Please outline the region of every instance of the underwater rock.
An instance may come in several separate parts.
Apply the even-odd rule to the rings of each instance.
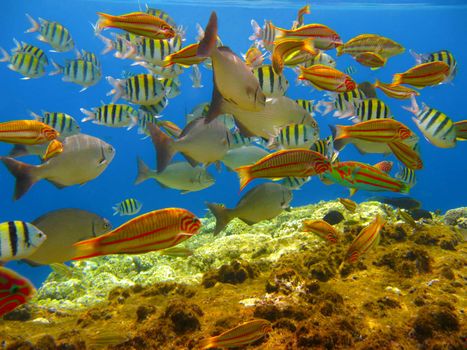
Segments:
[[[444,223],[448,225],[454,226],[458,225],[457,226],[461,228],[467,229],[467,207],[459,207],[461,208],[457,208],[449,210],[445,213],[444,219]]]
[[[303,278],[293,269],[288,268],[284,269],[274,270],[266,282],[266,286],[265,288],[267,293],[277,293],[279,292],[287,295],[295,291],[298,287],[304,283]]]
[[[432,259],[426,250],[418,248],[405,248],[401,249],[398,247],[394,247],[392,252],[385,254],[373,263],[377,266],[386,266],[396,272],[403,277],[410,278],[417,274],[419,274],[431,272],[432,266],[431,268]]]
[[[31,343],[28,341],[17,341],[10,344],[6,347],[6,350],[36,350],[32,343]]]
[[[45,335],[39,339],[35,345],[35,349],[38,350],[54,350],[57,348],[55,342],[54,338],[50,335]]]
[[[137,320],[139,322],[141,322],[145,320],[151,315],[155,313],[156,309],[153,305],[141,305],[137,308],[136,312]]]
[[[214,286],[216,282],[235,284],[243,283],[246,279],[250,278],[250,279],[254,278],[258,275],[258,271],[254,268],[248,263],[244,261],[239,261],[235,260],[228,264],[222,265],[219,269],[210,271],[204,274],[202,284],[205,288],[209,288]]]
[[[31,305],[27,304],[25,304],[4,315],[3,318],[4,320],[13,321],[27,321],[31,319],[32,317],[32,309]]]
[[[142,294],[145,297],[155,296],[160,295],[167,296],[178,295],[183,296],[189,298],[193,297],[196,293],[195,289],[191,287],[184,284],[180,284],[175,282],[160,282],[150,286],[146,288]]]
[[[177,335],[195,331],[200,329],[201,325],[198,318],[204,314],[199,306],[195,304],[188,303],[181,301],[174,301],[167,307],[162,317],[170,320],[172,324],[173,330]]]
[[[458,331],[460,327],[460,323],[452,305],[447,305],[432,305],[423,307],[419,310],[415,319],[413,322],[413,334],[418,341],[422,342],[427,339],[433,337],[438,332],[448,333],[449,332]]]

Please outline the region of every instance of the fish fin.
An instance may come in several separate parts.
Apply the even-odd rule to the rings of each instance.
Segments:
[[[0,159],[11,173],[16,179],[15,189],[14,196],[14,200],[21,198],[24,194],[28,192],[32,185],[39,180],[33,174],[33,170],[37,167],[32,165],[24,163],[8,157],[1,157]]]
[[[63,72],[63,68],[62,66],[58,64],[53,61],[52,60],[52,64],[55,69],[55,70],[49,73],[50,76],[57,75]]]
[[[140,157],[137,157],[137,176],[134,183],[135,185],[140,183],[148,179],[149,179],[149,175],[150,169],[144,162]]]
[[[26,146],[19,144],[15,144],[13,148],[11,150],[8,156],[12,158],[14,158],[29,155],[29,153],[26,147]]]
[[[22,259],[19,261],[26,263],[30,266],[35,267],[43,266],[43,264],[37,263],[31,260],[27,259]]]
[[[400,85],[402,83],[403,75],[399,73],[393,75],[393,79],[392,84],[395,85]]]
[[[148,123],[147,127],[150,133],[152,141],[157,152],[157,172],[159,173],[163,171],[168,165],[176,152],[173,146],[174,142],[171,138],[161,131],[159,127],[152,123]]]
[[[81,113],[85,114],[87,116],[83,118],[82,117],[81,122],[85,122],[90,120],[94,120],[95,118],[95,113],[91,111],[87,110],[83,108],[80,108]]]
[[[29,33],[38,31],[40,28],[40,24],[36,21],[28,14],[26,14],[26,16],[30,22],[32,26],[32,27],[25,31],[25,33]]]
[[[424,54],[419,54],[414,51],[415,50],[410,49],[409,51],[411,55],[415,60],[417,65],[422,63]]]
[[[106,54],[114,49],[114,45],[112,40],[108,38],[105,37],[99,33],[94,34],[103,42],[105,46],[103,50],[101,52],[102,55]]]
[[[240,185],[240,191],[242,191],[244,187],[246,187],[250,181],[251,182],[253,179],[253,177],[251,175],[251,166],[243,166],[235,169],[239,177]]]
[[[211,101],[209,110],[206,119],[206,123],[208,123],[213,120],[221,114],[222,114],[222,106],[224,102],[224,98],[223,97],[219,91],[216,83],[214,73],[213,74],[213,89]]]
[[[410,100],[411,98],[411,106],[402,106],[402,108],[414,114],[414,115],[418,115],[420,111],[418,104],[414,95],[411,95]],[[413,118],[415,122],[416,119],[417,118]],[[415,123],[418,124],[418,121]]]
[[[52,180],[47,179],[47,181],[48,181],[54,185],[57,189],[62,189],[66,187],[68,187],[68,186],[61,184]]]
[[[97,256],[104,255],[104,252],[102,251],[102,247],[100,243],[102,236],[93,238],[82,241],[77,242],[72,246],[76,249],[75,252],[75,256],[71,260],[79,260],[93,257]]]
[[[200,163],[191,157],[183,153],[182,154],[187,161],[192,167],[195,167]]]
[[[353,196],[358,190],[359,189],[353,188],[349,188],[349,198]]]
[[[205,202],[206,205],[212,213],[216,219],[216,225],[214,231],[214,235],[216,235],[220,233],[233,218],[230,213],[231,213],[231,210],[227,209],[225,206],[213,203],[211,203]]]
[[[107,80],[109,84],[113,86],[113,88],[108,94],[107,92],[107,96],[113,95],[114,94],[115,95],[112,100],[112,103],[115,103],[124,93],[123,88],[119,79],[116,79],[110,76],[107,76],[106,79]]]
[[[118,205],[117,206],[113,206],[112,209],[113,210],[114,210],[113,216],[115,216],[119,214],[120,213]]]
[[[329,125],[329,126],[331,130],[334,148],[338,151],[342,150],[348,142],[348,140],[343,138],[345,135],[343,131],[343,126],[339,125]],[[336,138],[340,137],[342,138],[336,140]]]
[[[253,137],[257,136],[247,129],[242,123],[237,120],[235,120],[235,122],[241,135],[245,137]]]
[[[10,57],[10,56],[7,51],[0,47],[0,49],[2,56],[0,59],[0,62],[5,62],[9,61]]]
[[[241,221],[250,226],[254,225],[255,224],[257,223],[255,222],[250,220],[239,218]]]
[[[203,57],[207,57],[211,56],[212,50],[216,48],[217,38],[218,27],[217,22],[217,15],[214,10],[211,14],[209,21],[205,29],[203,38],[200,42],[198,46],[197,52],[197,56]]]

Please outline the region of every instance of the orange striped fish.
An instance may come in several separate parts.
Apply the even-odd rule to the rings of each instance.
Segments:
[[[378,163],[373,165],[376,168],[388,174],[389,174],[393,167],[393,164],[395,164],[391,161],[382,161]]]
[[[367,52],[372,52],[377,54],[385,58],[389,58],[396,55],[403,53],[405,50],[401,45],[394,41],[386,37],[381,36],[376,34],[362,34],[351,39],[344,44],[336,48],[338,57],[345,53],[349,54],[355,57],[360,54]]]
[[[404,99],[409,99],[413,96],[419,96],[420,94],[419,92],[410,88],[400,85],[389,84],[383,83],[378,80],[377,79],[373,85],[375,88],[379,88],[383,93],[389,97],[390,97],[403,100]]]
[[[334,68],[324,65],[320,64],[316,64],[311,66],[307,68],[300,66],[301,73],[297,78],[301,80],[306,80],[310,82],[314,87],[320,90],[324,90],[338,92],[347,92],[353,90],[357,87],[356,84],[350,76]]]
[[[174,64],[178,64],[183,67],[189,67],[193,65],[198,64],[206,60],[208,58],[204,57],[197,56],[197,52],[199,44],[197,43],[195,44],[191,44],[183,48],[176,52],[165,57],[163,67],[168,67]]]
[[[353,213],[356,209],[357,207],[357,203],[350,199],[346,198],[338,198],[339,202],[349,211]]]
[[[302,224],[302,231],[311,232],[317,235],[321,238],[330,242],[334,244],[339,241],[339,234],[335,228],[327,222],[323,220],[305,220]]]
[[[382,67],[386,64],[387,59],[376,53],[372,52],[364,52],[354,56],[354,57],[356,61],[365,66],[370,68],[375,69]]]
[[[421,158],[419,153],[411,147],[405,143],[397,141],[393,141],[388,143],[388,145],[395,156],[399,160],[404,164],[407,168],[415,170],[419,170],[423,168],[423,162]]]
[[[97,30],[101,30],[109,27],[118,28],[134,34],[154,39],[169,39],[175,37],[175,30],[166,22],[160,18],[143,12],[135,12],[117,16],[112,15],[99,12],[97,12],[99,19],[96,26]]]
[[[437,61],[420,64],[415,66],[403,73],[398,73],[393,76],[393,85],[406,84],[411,85],[417,88],[422,88],[428,86],[432,86],[437,85],[441,83],[446,80],[449,74],[449,66],[445,62]]]
[[[256,319],[244,323],[219,335],[203,340],[200,345],[201,349],[218,348],[223,348],[238,347],[247,345],[261,338],[266,334],[272,331],[271,323],[267,320],[261,319]]]
[[[461,141],[467,141],[467,120],[463,120],[463,121],[456,122],[455,121],[454,126],[456,130],[456,140]]]
[[[270,154],[251,165],[240,167],[236,169],[240,180],[240,191],[250,182],[256,178],[268,178],[275,179],[287,177],[306,177],[322,173],[331,169],[331,165],[328,159],[320,153],[314,151],[303,149],[292,149],[288,150],[283,150]]]
[[[7,122],[0,123],[0,142],[29,145],[43,144],[56,138],[60,135],[58,132],[50,126],[44,123],[34,120],[16,120]]]
[[[317,23],[302,26],[296,29],[289,30],[273,26],[277,33],[275,38],[276,40],[284,38],[310,38],[314,39],[314,45],[317,49],[324,50],[329,50],[337,47],[342,45],[342,41],[339,35],[335,31],[328,27],[322,24],[316,24]]]
[[[147,252],[165,249],[176,245],[187,239],[198,232],[201,226],[200,220],[193,214],[185,209],[175,208],[168,208],[149,212],[132,219],[113,230],[103,235],[74,244],[77,250],[73,260],[76,260],[111,254],[139,254]]]
[[[274,46],[272,56],[272,63],[273,69],[276,74],[281,74],[285,64],[290,65],[298,64],[303,63],[309,60],[314,56],[318,54],[318,52],[314,47],[311,39],[282,39],[274,42]],[[300,58],[297,60],[296,58]]]
[[[351,244],[347,252],[346,257],[346,261],[353,263],[355,262],[369,250],[379,244],[380,236],[380,232],[386,222],[384,218],[377,214],[376,218],[366,227],[361,230],[361,231]]]
[[[43,157],[42,156],[43,161],[46,161],[50,159],[63,152],[63,143],[56,139],[53,139],[49,144]]]

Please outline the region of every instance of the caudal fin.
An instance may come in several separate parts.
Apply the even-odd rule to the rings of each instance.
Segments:
[[[26,16],[30,22],[32,27],[25,31],[25,33],[29,33],[39,31],[40,27],[39,23],[32,18],[29,14],[26,14]]]
[[[216,219],[216,225],[214,231],[214,235],[216,235],[222,231],[226,226],[233,218],[230,214],[230,210],[225,207],[225,206],[218,204],[211,203],[205,202],[206,205],[215,217]]]
[[[394,74],[393,76],[393,80],[392,84],[395,85],[400,85],[402,83],[403,75],[399,73],[398,74]]]
[[[31,187],[38,180],[32,174],[33,170],[36,166],[31,165],[21,162],[9,157],[1,157],[0,159],[15,178],[16,178],[15,191],[13,199],[16,200],[22,197]]]
[[[330,129],[331,129],[333,142],[334,148],[338,151],[342,150],[344,148],[348,141],[349,140],[345,139],[345,134],[343,130],[343,126],[338,125],[334,126],[335,125],[329,125]]]
[[[171,138],[161,131],[159,127],[152,123],[148,123],[148,129],[150,133],[153,144],[156,149],[157,155],[157,172],[159,173],[163,171],[168,165],[176,152],[173,146],[174,141]]]
[[[148,179],[149,177],[150,169],[144,162],[140,157],[137,157],[137,176],[135,180],[134,184],[138,184]]]
[[[71,260],[79,260],[98,256],[105,255],[101,248],[100,239],[102,236],[78,242],[73,245],[74,250],[75,248],[74,256]]]
[[[240,191],[242,191],[244,187],[246,187],[253,179],[253,177],[251,175],[251,166],[249,165],[247,166],[243,166],[235,169],[239,177],[240,185]]]
[[[25,145],[16,144],[11,150],[9,154],[8,155],[9,157],[14,158],[24,156],[30,155]]]
[[[217,14],[213,11],[211,15],[208,23],[206,27],[203,39],[200,42],[197,51],[197,56],[203,57],[207,57],[211,56],[212,50],[216,47],[217,39],[218,28],[217,21]]]

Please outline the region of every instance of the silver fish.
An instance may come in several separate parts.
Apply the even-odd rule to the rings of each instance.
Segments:
[[[192,87],[195,88],[202,88],[203,86],[201,81],[202,77],[200,69],[198,65],[193,65],[192,68],[192,73],[190,76],[191,79],[193,83]]]
[[[249,145],[231,149],[230,149],[221,160],[228,169],[233,170],[239,167],[252,164],[256,162],[269,154],[266,150],[260,147],[252,145]]]
[[[79,209],[67,208],[51,211],[39,217],[33,221],[33,224],[45,233],[48,238],[33,254],[28,257],[26,261],[32,265],[44,265],[56,263],[62,263],[71,260],[75,254],[73,244],[79,241],[95,237],[103,234],[107,232],[111,229],[111,225],[108,220],[94,213]]]
[[[263,183],[253,188],[242,197],[235,208],[229,209],[222,205],[211,203],[205,203],[216,218],[216,226],[214,232],[215,235],[222,231],[233,218],[238,218],[247,224],[252,225],[261,221],[272,219],[281,213],[284,209],[288,209],[293,196],[291,191],[282,185],[277,183]]]
[[[182,191],[183,194],[189,192],[200,191],[213,185],[215,181],[211,174],[204,168],[199,166],[193,167],[187,162],[177,162],[170,164],[160,173],[149,168],[142,159],[138,158],[137,161],[138,173],[134,184],[138,184],[146,180],[151,178],[155,180],[163,187],[170,188]]]
[[[41,165],[32,165],[24,163],[8,157],[0,157],[1,160],[16,179],[16,184],[14,196],[15,200],[23,196],[30,188],[33,184],[42,179],[46,179],[55,185],[56,187],[61,188],[77,184],[83,184],[97,177],[103,172],[113,159],[115,154],[115,149],[109,144],[98,138],[84,134],[77,134],[65,138],[63,142],[64,151]]]

